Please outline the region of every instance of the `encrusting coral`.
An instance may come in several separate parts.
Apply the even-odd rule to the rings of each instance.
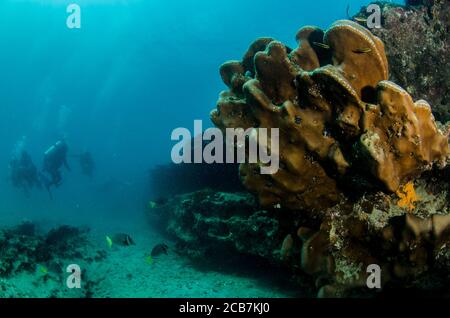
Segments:
[[[391,80],[403,87],[415,99],[425,99],[432,107],[436,119],[444,123],[450,120],[450,33],[448,27],[450,19],[450,1],[446,0],[406,0],[407,7],[390,1],[377,1],[376,3],[381,9],[381,28],[375,28],[370,30],[384,42],[389,63],[390,76]],[[363,6],[354,19],[358,21],[365,21],[371,13]]]
[[[88,230],[69,226],[60,226],[51,230],[44,235],[36,228],[35,224],[29,221],[26,221],[15,227],[2,229],[0,231],[0,277],[7,277],[25,271],[34,272],[39,264],[40,265],[51,274],[59,275],[64,273],[62,265],[64,260],[85,260],[91,262],[95,260],[99,260],[105,257],[104,252],[99,250],[88,251],[87,246],[88,246],[87,235]],[[0,289],[0,299],[3,293]]]
[[[344,20],[336,22],[325,32],[315,27],[305,27],[297,33],[298,48],[293,50],[279,42],[269,38],[259,39],[253,43],[241,62],[233,61],[225,63],[221,68],[221,75],[230,90],[221,93],[216,110],[211,113],[212,120],[218,128],[280,128],[280,170],[272,175],[260,175],[259,164],[241,164],[240,172],[243,183],[249,190],[258,194],[261,204],[266,207],[276,205],[289,209],[315,209],[320,211],[339,202],[346,184],[352,184],[351,180],[366,180],[365,184],[376,182],[391,192],[397,191],[401,184],[429,169],[436,163],[444,166],[448,150],[448,136],[438,129],[428,104],[421,100],[414,103],[410,95],[401,88],[388,80],[388,65],[382,41],[356,22]]]
[[[322,297],[329,297],[346,296],[359,289],[360,294],[367,290],[367,269],[370,264],[377,264],[381,269],[381,274],[382,285],[385,289],[403,287],[442,290],[448,292],[448,262],[450,258],[448,247],[450,240],[450,214],[433,214],[428,211],[424,211],[426,215],[419,216],[386,203],[382,204],[388,197],[381,198],[363,198],[350,208],[344,203],[333,208],[328,218],[324,219],[319,231],[301,227],[298,231],[299,238],[303,241],[302,248],[301,266],[304,273],[316,276],[316,285],[319,289],[318,295]],[[377,204],[371,210],[363,211],[362,206],[367,206],[368,200]],[[439,281],[430,288],[420,282],[428,281]],[[377,220],[378,217],[386,221]]]

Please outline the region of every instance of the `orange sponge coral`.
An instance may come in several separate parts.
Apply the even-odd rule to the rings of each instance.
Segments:
[[[414,188],[414,184],[413,182],[409,182],[396,192],[397,195],[400,199],[397,204],[398,206],[402,208],[406,208],[411,211],[415,208],[415,207],[414,203],[419,200]]]

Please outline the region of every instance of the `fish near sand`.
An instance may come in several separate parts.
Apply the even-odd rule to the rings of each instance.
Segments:
[[[136,245],[134,241],[131,237],[130,235],[123,233],[118,233],[111,236],[107,236],[107,242],[110,247],[114,244],[118,245],[119,246],[129,246]]]
[[[163,244],[159,244],[155,246],[154,246],[151,252],[151,257],[154,258],[159,256],[163,254],[168,255],[168,247],[166,244],[162,243]]]
[[[38,274],[43,275],[47,275],[49,273],[49,269],[48,271],[47,267],[43,266],[38,264],[37,266],[36,264],[36,270]]]
[[[108,247],[111,248],[112,248],[113,243],[112,239],[108,236],[106,236],[106,242]]]
[[[146,257],[145,260],[147,264],[152,265],[154,261],[152,256],[150,255]]]

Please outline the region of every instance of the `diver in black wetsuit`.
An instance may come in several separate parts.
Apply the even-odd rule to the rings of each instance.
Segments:
[[[20,153],[20,157],[13,157],[10,162],[10,178],[13,185],[14,186],[22,189],[28,197],[30,190],[34,187],[40,188],[41,186],[40,179],[39,181],[38,171],[32,160],[30,156],[25,150]]]
[[[67,161],[68,146],[64,140],[60,140],[54,145],[49,148],[44,154],[43,173],[41,174],[41,178],[47,189],[50,193],[50,186],[60,187],[62,181],[61,169],[64,165],[69,172],[70,168]]]

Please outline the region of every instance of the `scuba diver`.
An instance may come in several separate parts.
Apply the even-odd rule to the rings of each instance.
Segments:
[[[78,158],[82,173],[87,176],[91,178],[93,177],[94,170],[95,168],[95,164],[92,156],[90,152],[87,151],[75,157]]]
[[[67,144],[64,140],[60,140],[46,151],[44,155],[43,170],[41,174],[41,178],[51,197],[50,187],[52,186],[59,187],[62,182],[62,177],[60,169],[64,165],[69,172],[70,168],[67,162],[67,158],[68,148]]]
[[[24,193],[28,197],[31,189],[34,187],[41,188],[41,183],[38,175],[38,171],[31,158],[29,154],[25,151],[21,151],[20,156],[14,156],[11,160],[9,165],[10,169],[10,178],[13,185],[15,187],[23,189]]]

